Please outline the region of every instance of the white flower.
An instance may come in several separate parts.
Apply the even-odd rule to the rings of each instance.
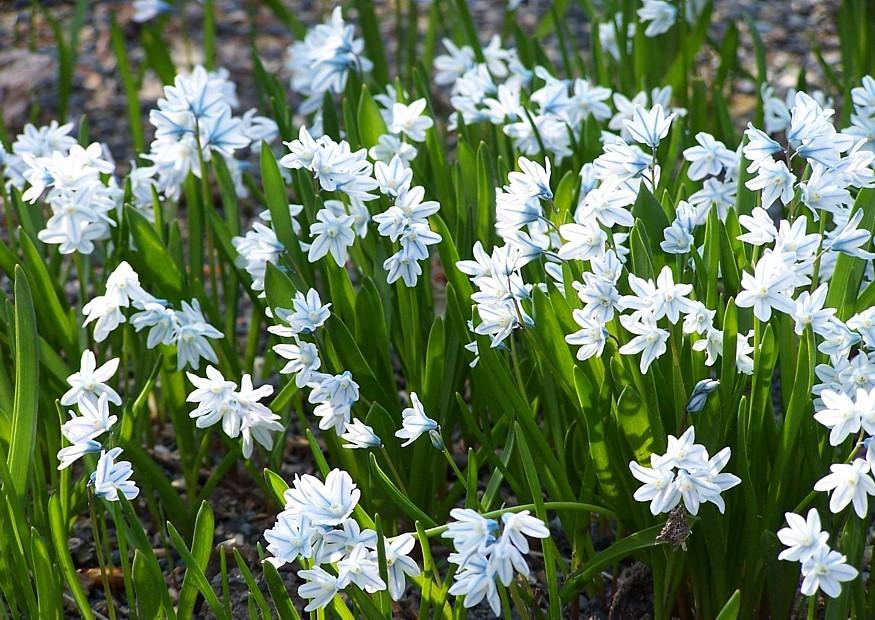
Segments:
[[[358,449],[363,449],[374,448],[382,446],[382,442],[371,427],[365,424],[358,419],[355,419],[346,425],[345,431],[340,435],[347,443],[343,444],[343,448]]]
[[[810,326],[815,333],[820,333],[826,329],[836,311],[832,308],[824,308],[829,286],[825,283],[819,286],[812,294],[804,290],[795,301],[795,311],[791,314],[795,321],[794,329],[797,334],[802,335],[805,328]]]
[[[811,557],[804,561],[802,565],[803,582],[801,588],[801,593],[805,596],[814,596],[819,589],[832,598],[838,597],[841,592],[841,582],[851,581],[858,576],[858,571],[846,563],[846,557],[824,545],[815,550]]]
[[[595,222],[591,221],[583,224],[573,223],[561,225],[559,231],[562,238],[566,241],[559,250],[558,254],[560,259],[565,260],[575,259],[580,260],[589,260],[604,254],[607,235]]]
[[[525,536],[542,539],[550,537],[549,531],[542,520],[532,516],[528,510],[513,513],[507,512],[502,515],[502,521],[504,526],[503,535],[506,535],[514,546],[522,553],[529,553],[529,545]]]
[[[672,113],[666,116],[662,105],[658,104],[646,111],[640,104],[635,106],[632,119],[624,121],[625,127],[634,141],[648,146],[653,149],[657,148],[662,138],[666,137],[676,113]]]
[[[354,26],[344,23],[341,9],[338,5],[332,12],[329,20],[310,29],[304,39],[293,44],[288,51],[288,60],[286,64],[292,75],[291,82],[292,90],[300,93],[306,98],[299,113],[308,114],[318,109],[322,105],[323,93],[328,92],[336,94],[345,91],[349,71],[369,72],[374,64],[363,55],[364,41],[354,36]]]
[[[297,571],[298,577],[306,581],[298,589],[298,594],[309,601],[303,611],[310,612],[326,607],[339,591],[338,578],[329,573],[320,567],[317,566],[311,569]]]
[[[314,237],[308,252],[308,260],[312,263],[320,259],[330,252],[337,265],[341,267],[345,265],[347,257],[347,248],[355,242],[355,234],[353,230],[354,218],[347,214],[335,214],[330,209],[324,208],[318,211],[316,215],[317,222],[313,223],[310,228],[310,235]]]
[[[479,557],[465,564],[455,576],[455,580],[448,592],[454,596],[464,596],[463,605],[466,609],[477,606],[485,597],[496,617],[501,614],[501,604],[494,576],[489,573],[486,560]]]
[[[822,246],[835,252],[839,252],[867,260],[875,259],[875,253],[870,252],[863,249],[872,240],[872,233],[866,229],[857,229],[863,217],[863,209],[857,209],[847,220],[845,224],[827,233],[827,237]]]
[[[572,314],[575,321],[581,329],[571,334],[565,335],[565,341],[570,345],[580,346],[576,355],[578,359],[583,361],[592,357],[601,355],[608,337],[608,333],[603,324],[591,318],[583,310],[575,309]]]
[[[256,221],[244,237],[234,237],[231,242],[240,256],[247,272],[253,279],[252,289],[258,291],[264,290],[264,280],[267,263],[276,264],[285,247],[279,242],[274,231],[270,228]]]
[[[415,142],[421,142],[425,141],[427,130],[433,126],[434,122],[429,116],[423,116],[427,103],[425,99],[421,98],[408,105],[396,102],[392,107],[392,113],[391,120],[388,124],[388,128],[392,133],[405,135]]]
[[[278,344],[273,347],[273,351],[282,358],[290,361],[278,371],[282,374],[294,374],[297,387],[302,388],[310,382],[315,372],[321,368],[321,362],[318,350],[314,344],[298,340],[293,344]]]
[[[830,510],[834,513],[840,512],[849,504],[853,502],[855,512],[862,520],[866,516],[868,509],[868,495],[875,495],[875,482],[869,474],[869,467],[866,460],[858,458],[848,464],[834,464],[830,466],[831,473],[817,481],[813,490],[831,492],[830,503]]]
[[[455,520],[448,524],[447,529],[441,537],[450,539],[457,554],[450,561],[455,563],[465,565],[471,556],[490,542],[493,533],[498,527],[496,520],[485,518],[474,510],[455,508],[450,511],[450,516]]]
[[[189,366],[198,369],[202,358],[213,363],[217,363],[218,359],[210,344],[208,339],[222,338],[223,334],[205,321],[197,299],[193,299],[190,304],[184,301],[182,303],[182,310],[175,313],[179,325],[176,331],[177,361],[177,371]]]
[[[475,62],[475,55],[473,49],[469,46],[457,47],[452,40],[444,38],[442,41],[444,47],[448,53],[436,56],[433,63],[435,68],[434,83],[440,86],[444,86],[452,84],[474,66]]]
[[[324,483],[314,476],[308,475],[301,477],[296,476],[291,488],[285,491],[286,508],[293,513],[305,515],[314,525],[325,526],[336,526],[348,518],[359,501],[360,492],[347,472],[335,468],[326,477]]]
[[[779,199],[786,206],[793,198],[796,179],[795,175],[789,170],[784,162],[771,159],[765,159],[760,162],[757,172],[757,176],[747,181],[744,186],[753,191],[762,190],[761,203],[766,209]]]
[[[61,426],[61,434],[72,444],[77,444],[95,439],[104,433],[109,431],[117,420],[117,416],[109,414],[107,395],[102,393],[97,401],[85,400],[80,401],[78,405],[80,415],[76,415],[72,410],[68,411],[70,419]]]
[[[316,563],[335,563],[348,556],[360,545],[376,551],[378,538],[376,530],[370,529],[362,530],[357,522],[353,518],[348,518],[341,523],[339,529],[331,529],[323,533],[316,558]]]
[[[862,422],[862,413],[857,405],[848,394],[827,389],[822,392],[820,397],[824,407],[814,415],[816,420],[831,430],[829,439],[831,445],[836,446],[841,444],[849,435],[859,432]],[[858,392],[858,399],[862,401],[866,399],[866,391],[861,389]]]
[[[410,163],[417,155],[417,149],[413,146],[404,142],[397,136],[390,134],[384,134],[379,137],[377,144],[368,151],[368,154],[373,160],[386,163],[390,161],[393,157],[397,156],[405,163]]]
[[[319,425],[322,430],[333,428],[338,434],[343,433],[349,421],[351,407],[359,398],[359,385],[353,380],[350,371],[345,371],[336,376],[322,375],[321,379],[311,392],[308,399],[312,403],[319,403],[314,410],[314,415],[321,418]]]
[[[826,546],[829,536],[827,532],[821,530],[821,524],[819,514],[815,508],[810,508],[806,518],[794,513],[788,512],[784,515],[789,526],[778,531],[777,535],[781,543],[788,547],[779,554],[778,560],[799,561],[803,562],[809,558],[821,547]]]
[[[651,363],[666,351],[666,343],[669,336],[669,332],[658,327],[654,319],[648,316],[637,319],[635,317],[623,315],[620,320],[624,328],[637,335],[619,349],[620,354],[631,355],[641,352],[640,371],[646,373]]]
[[[739,484],[740,479],[732,474],[721,472],[729,460],[731,453],[728,447],[723,449],[710,460],[704,446],[695,443],[694,429],[690,426],[680,438],[669,435],[667,452],[663,455],[651,454],[651,468],[643,467],[634,461],[629,465],[634,477],[644,483],[633,496],[639,501],[651,501],[651,513],[669,512],[682,500],[687,511],[695,516],[703,502],[713,502],[722,514],[726,509],[721,493]]]
[[[755,207],[749,216],[744,214],[739,216],[739,224],[750,232],[738,236],[739,240],[753,245],[760,246],[773,242],[777,236],[778,232],[771,218],[766,210],[760,207]]]
[[[670,267],[664,266],[657,277],[655,293],[655,298],[652,303],[651,310],[655,321],[665,316],[674,324],[679,320],[681,313],[687,312],[693,308],[692,302],[687,297],[692,291],[692,284],[674,284],[673,275]]]
[[[374,173],[381,192],[390,197],[396,197],[402,188],[409,187],[412,182],[413,176],[413,171],[404,161],[399,155],[395,155],[387,165],[381,161],[376,162],[374,166]]]
[[[293,310],[281,309],[276,310],[277,317],[288,324],[291,329],[292,335],[302,333],[313,333],[326,322],[330,315],[329,309],[332,303],[322,304],[318,291],[311,288],[305,294],[298,290],[292,301]]]
[[[704,446],[695,443],[695,429],[691,425],[679,438],[668,434],[667,443],[667,449],[664,455],[652,458],[653,466],[682,468],[692,470],[700,468],[704,462],[708,460],[707,452]]]
[[[147,346],[150,350],[160,344],[171,345],[176,341],[179,321],[174,310],[166,306],[166,302],[156,301],[143,304],[143,310],[131,316],[131,325],[139,332],[149,327]]]
[[[59,450],[56,457],[59,461],[58,470],[63,470],[71,465],[80,458],[86,454],[100,452],[102,448],[101,444],[94,440],[84,440],[66,447]]]
[[[83,306],[82,311],[85,316],[83,325],[87,325],[93,321],[95,322],[94,331],[94,338],[97,343],[104,341],[109,335],[121,323],[126,322],[126,318],[122,312],[120,307],[108,297],[102,295],[95,297]]]
[[[685,159],[691,163],[688,172],[688,177],[692,180],[699,180],[709,176],[717,176],[725,169],[734,170],[738,164],[738,158],[736,154],[725,147],[723,143],[714,139],[712,135],[704,132],[698,132],[695,137],[698,145],[684,150],[683,155]]]
[[[637,10],[638,17],[643,22],[650,22],[647,26],[644,34],[648,37],[653,37],[666,32],[674,25],[677,15],[677,8],[673,5],[663,0],[643,0],[643,6]]]
[[[773,161],[770,157],[774,154],[782,151],[782,147],[765,133],[749,123],[745,135],[747,142],[742,150],[744,157],[751,162],[748,168],[748,172],[756,172],[763,163]]]
[[[641,466],[637,462],[633,461],[629,464],[632,476],[644,484],[635,491],[633,498],[638,501],[650,501],[650,510],[653,515],[669,512],[680,502],[681,495],[674,483],[675,473],[670,467],[658,467],[650,468]]]
[[[108,401],[118,406],[122,405],[121,396],[113,389],[105,384],[115,373],[119,364],[119,358],[114,358],[97,368],[95,355],[89,349],[82,352],[79,371],[72,374],[66,379],[71,388],[61,398],[61,405],[68,406],[72,405],[83,400],[96,404],[101,394],[106,394]]]
[[[293,562],[300,557],[308,559],[312,556],[314,546],[317,540],[318,532],[304,516],[284,511],[279,514],[276,522],[273,527],[264,532],[264,538],[268,541],[267,551],[272,555],[267,559],[277,568],[285,564]]]
[[[414,537],[407,532],[391,539],[385,539],[385,545],[386,561],[388,573],[390,597],[394,600],[400,600],[404,593],[406,585],[406,576],[418,577],[421,572],[415,561],[408,557],[416,542]]]
[[[371,593],[387,589],[385,582],[381,579],[375,553],[371,553],[365,546],[360,544],[355,547],[348,555],[337,563],[338,576],[337,581],[338,587],[344,588],[351,583],[357,586],[366,592]]]
[[[575,220],[580,223],[586,223],[590,217],[595,217],[599,223],[610,228],[616,225],[631,227],[634,223],[634,218],[627,208],[635,202],[636,194],[626,183],[621,183],[617,177],[609,176],[603,180],[599,187],[593,189],[585,195],[578,207],[578,211],[575,215]]]
[[[686,310],[686,313],[683,325],[683,332],[686,334],[706,334],[713,328],[713,320],[716,314],[716,311],[708,309],[701,301],[691,301],[689,306]]]
[[[116,447],[107,452],[103,450],[96,466],[96,471],[91,474],[90,483],[93,487],[95,496],[111,501],[118,501],[119,492],[129,501],[137,497],[139,490],[135,483],[130,478],[133,472],[129,461],[115,461],[122,453],[122,448]]]
[[[742,275],[742,290],[737,296],[735,302],[738,307],[752,307],[755,317],[762,321],[769,321],[773,309],[789,314],[794,313],[796,307],[793,301],[787,294],[787,290],[793,288],[794,274],[773,260],[765,260],[769,257],[763,257],[755,266],[753,275],[745,271]]]
[[[401,445],[405,447],[410,445],[424,433],[430,433],[439,429],[438,423],[427,416],[421,403],[416,393],[411,391],[410,395],[411,407],[405,408],[402,412],[402,428],[395,432],[396,437],[408,440]]]

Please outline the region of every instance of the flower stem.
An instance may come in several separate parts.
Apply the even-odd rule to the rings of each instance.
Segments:
[[[88,495],[89,511],[90,515],[93,539],[94,544],[100,570],[104,594],[107,605],[110,620],[116,620],[116,614],[113,600],[109,584],[107,563],[103,553],[98,520],[94,505],[94,497],[93,493],[89,488]]]
[[[445,444],[442,447],[442,451],[450,465],[454,471],[460,482],[465,489],[468,490],[468,486],[466,478],[459,468],[454,459],[448,450]]]
[[[408,494],[399,472],[392,461],[384,445],[380,445],[380,452],[384,458],[391,472],[395,478],[395,480],[400,490],[406,495]]]

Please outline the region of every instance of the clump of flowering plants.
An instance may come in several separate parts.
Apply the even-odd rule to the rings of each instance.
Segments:
[[[202,3],[204,64],[174,66],[161,29],[178,17],[176,3],[137,0],[132,25],[111,24],[111,40],[127,102],[134,162],[119,166],[82,118],[67,118],[76,43],[87,3],[81,2],[69,36],[56,27],[62,69],[60,119],[3,138],[0,161],[5,222],[0,264],[9,284],[0,307],[0,493],[0,613],[9,617],[118,616],[183,618],[239,615],[228,593],[236,570],[251,617],[460,618],[477,606],[503,617],[558,618],[621,608],[631,566],[652,618],[709,618],[868,617],[875,613],[868,503],[875,492],[875,146],[875,86],[864,3],[845,1],[837,21],[844,43],[841,71],[824,67],[830,93],[802,87],[779,95],[767,80],[766,55],[755,29],[756,76],[736,61],[740,28],[731,24],[719,43],[708,42],[711,5],[706,1],[581,4],[591,30],[586,50],[566,32],[567,5],[553,5],[531,38],[515,20],[519,2],[507,7],[507,36],[481,41],[465,2],[399,3],[395,24],[381,25],[369,0],[337,8],[309,28],[280,0],[265,5],[291,31],[287,63],[277,76],[266,71],[252,49],[259,107],[244,110],[233,75],[216,65],[215,3]],[[214,539],[225,506],[215,499],[230,477],[243,479],[270,522],[246,539],[251,555]],[[84,522],[89,527],[99,585],[87,593],[70,549],[71,536]],[[745,79],[757,88],[757,109],[742,117],[730,111],[729,91]],[[138,94],[147,69],[164,81],[162,96],[141,116]],[[694,60],[705,45],[720,54],[720,69],[708,75]],[[144,46],[143,67],[130,66],[129,45]],[[540,44],[554,34],[556,63]],[[386,49],[382,36],[394,27],[397,45]]]

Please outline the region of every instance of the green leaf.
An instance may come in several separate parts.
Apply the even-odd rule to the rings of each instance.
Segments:
[[[187,568],[180,593],[178,609],[178,615],[184,618],[191,615],[195,604],[198,590],[213,608],[210,597],[216,598],[204,575],[212,549],[215,527],[213,511],[205,500],[201,505],[196,518],[191,550],[190,552],[172,524],[168,523],[168,528],[174,541],[174,545],[183,557]],[[214,612],[219,616],[219,612],[214,608]],[[224,609],[219,607],[220,611],[224,614]]]
[[[623,389],[617,402],[616,413],[619,426],[638,463],[645,465],[649,463],[650,455],[654,453],[660,453],[664,450],[665,438],[665,432],[657,409],[652,410],[645,404],[631,386],[627,385]]]
[[[262,617],[266,618],[270,617],[270,609],[265,597],[259,588],[251,571],[236,547],[232,549],[235,560],[240,571],[249,590],[249,596],[255,601],[262,613]]]
[[[186,289],[183,276],[170,252],[161,239],[152,224],[142,215],[130,206],[126,206],[124,213],[137,248],[127,248],[126,257],[140,275],[145,275],[148,281],[154,288],[158,294],[177,302],[185,298],[192,298],[185,294]]]
[[[294,606],[287,590],[276,568],[267,559],[262,562],[263,572],[268,589],[280,620],[300,620],[300,616]]]
[[[383,30],[380,26],[375,13],[373,0],[353,0],[358,14],[358,19],[365,44],[366,55],[373,63],[372,76],[380,86],[389,83],[389,76],[382,36]]]
[[[212,611],[221,620],[230,620],[224,608],[219,601],[204,573],[205,568],[209,558],[209,547],[206,551],[206,559],[202,559],[203,552],[198,559],[187,547],[183,539],[172,523],[167,522],[167,529],[172,542],[186,567],[186,571],[179,606],[178,615],[184,618],[193,617],[193,606],[196,599],[196,593],[185,598],[185,607],[183,607],[183,595],[194,588],[201,593]],[[208,535],[211,546],[213,533],[212,512],[209,512],[210,526]],[[204,513],[205,502],[198,514]],[[196,536],[194,545],[198,545],[198,537]],[[186,584],[191,584],[187,589]]]
[[[142,619],[150,619],[158,617],[162,601],[162,592],[167,589],[160,571],[156,574],[152,569],[153,565],[147,560],[145,554],[139,549],[135,549],[132,566],[132,575],[136,597],[136,607],[138,616]]]
[[[739,614],[741,602],[741,594],[740,590],[735,590],[735,591],[718,614],[715,620],[736,620]]]
[[[406,494],[402,493],[380,467],[377,463],[376,458],[373,454],[369,454],[370,460],[371,470],[373,477],[386,493],[389,499],[403,511],[412,519],[421,522],[428,528],[436,527],[437,525],[433,519],[409,499]]]
[[[94,616],[91,610],[87,596],[84,591],[75,568],[73,564],[68,545],[67,532],[58,495],[52,495],[49,499],[48,508],[49,520],[53,544],[55,552],[55,557],[80,614],[85,620],[93,620]]]
[[[385,122],[376,103],[367,86],[363,86],[357,109],[357,120],[360,140],[363,147],[370,148],[377,145],[380,137],[388,132]]]
[[[657,539],[664,526],[661,523],[626,537],[614,543],[606,549],[594,555],[580,570],[569,577],[561,592],[563,601],[568,601],[588,583],[607,567],[622,560],[637,551],[648,548],[657,546],[661,544]]]
[[[61,594],[61,589],[51,562],[46,545],[36,528],[31,528],[31,545],[30,554],[33,564],[34,578],[36,585],[39,613],[40,618],[62,617],[63,609]]]
[[[516,422],[514,429],[517,441],[519,445],[519,454],[531,494],[536,507],[535,511],[538,518],[545,523],[549,522],[544,503],[537,467],[533,459],[524,433],[521,426]],[[551,618],[558,620],[562,611],[556,571],[556,562],[555,549],[550,538],[546,538],[542,544],[549,599],[549,613]]]
[[[15,492],[20,498],[24,497],[28,487],[30,468],[35,448],[38,411],[39,383],[39,361],[38,338],[35,312],[29,284],[23,269],[16,267],[14,285],[15,371],[15,386],[12,419],[12,432],[7,460]]]
[[[272,490],[274,500],[281,506],[285,505],[284,492],[289,489],[288,485],[282,477],[278,474],[269,469],[265,468],[264,471],[264,476],[269,488]]]
[[[47,261],[41,256],[35,243],[24,230],[20,228],[19,239],[24,259],[24,266],[35,296],[41,302],[35,308],[41,326],[45,327],[48,332],[42,335],[71,354],[78,348],[74,336],[74,328],[61,303],[56,286],[46,267]]]

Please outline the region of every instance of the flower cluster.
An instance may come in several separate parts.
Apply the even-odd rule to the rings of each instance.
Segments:
[[[173,310],[166,301],[154,297],[141,287],[138,274],[123,260],[107,278],[105,294],[95,297],[84,306],[85,325],[94,322],[94,340],[101,343],[121,324],[128,320],[122,310],[133,307],[139,311],[130,317],[130,322],[137,332],[149,328],[147,347],[153,348],[160,344],[177,346],[177,370],[190,366],[197,369],[202,358],[216,364],[218,360],[208,340],[223,337],[222,333],[207,322],[202,314],[198,300],[194,298],[190,303],[183,301],[181,310]]]
[[[419,576],[421,570],[409,556],[415,544],[413,535],[406,533],[383,540],[389,585],[381,578],[378,560],[378,536],[375,530],[361,527],[351,516],[358,503],[361,493],[347,472],[336,469],[326,475],[324,482],[311,475],[296,476],[291,488],[284,492],[285,506],[273,527],[265,531],[264,536],[268,543],[269,561],[277,567],[301,559],[313,566],[297,573],[305,582],[298,589],[299,595],[309,601],[305,608],[307,612],[326,607],[336,594],[352,584],[369,593],[388,589],[393,600],[399,600],[405,591],[407,576]],[[322,565],[333,565],[332,572],[325,570]]]
[[[277,136],[277,125],[271,119],[257,115],[253,108],[240,117],[235,116],[232,110],[238,106],[235,84],[227,79],[227,70],[208,71],[201,66],[196,66],[190,74],[178,74],[173,85],[164,88],[164,97],[158,100],[158,109],[150,111],[149,120],[155,128],[155,139],[151,144],[149,153],[143,156],[152,162],[152,166],[140,168],[136,177],[137,187],[133,189],[140,209],[151,204],[151,185],[169,199],[178,199],[182,185],[189,173],[201,177],[202,162],[209,161],[214,155],[223,157],[233,175],[237,175],[237,191],[242,197],[246,192],[239,177],[243,163],[234,158],[236,152],[262,140],[270,142]]]
[[[800,561],[803,578],[801,593],[806,596],[814,596],[818,590],[835,599],[841,592],[841,582],[851,581],[857,577],[858,571],[846,563],[846,557],[838,552],[831,549],[827,543],[830,534],[821,530],[820,518],[816,509],[811,508],[805,518],[797,514],[789,512],[785,514],[788,526],[778,531],[777,535],[781,543],[787,547],[778,556],[779,560]]]
[[[258,401],[273,394],[273,387],[266,385],[254,388],[250,374],[242,375],[239,391],[235,382],[227,381],[216,368],[209,365],[206,369],[206,377],[200,377],[190,372],[185,374],[195,388],[187,397],[188,402],[197,403],[196,409],[190,413],[190,417],[196,419],[197,428],[206,428],[220,422],[226,435],[232,438],[242,437],[242,453],[245,459],[251,457],[255,440],[269,451],[273,446],[273,438],[270,433],[284,430],[283,425],[279,421],[280,417]]]
[[[257,221],[252,224],[252,228],[242,237],[238,236],[231,239],[235,250],[239,253],[242,265],[252,279],[252,289],[258,291],[263,291],[265,274],[268,262],[276,265],[285,248],[278,239],[273,229],[265,224]],[[263,212],[259,215],[260,219],[269,216],[269,212]],[[289,205],[291,209],[295,205]]]
[[[278,372],[295,376],[296,385],[300,388],[306,387],[310,388],[309,402],[316,405],[313,412],[319,419],[319,428],[323,430],[333,429],[354,447],[372,447],[380,445],[380,441],[371,428],[358,420],[351,420],[351,410],[359,398],[359,387],[348,370],[334,376],[321,372],[322,363],[316,345],[303,339],[306,335],[313,337],[317,329],[324,325],[330,316],[330,303],[323,305],[317,291],[311,288],[307,293],[297,292],[293,299],[291,309],[278,308],[272,311],[277,323],[267,329],[276,336],[294,339],[294,344],[278,344],[273,347],[275,353],[289,362]]]
[[[441,242],[441,236],[429,228],[428,217],[438,212],[440,205],[436,201],[424,200],[424,187],[412,186],[412,171],[397,154],[388,164],[378,161],[375,165],[375,173],[381,192],[394,202],[386,211],[372,217],[380,235],[387,237],[394,243],[398,242],[402,248],[384,261],[383,267],[387,272],[387,280],[390,284],[401,278],[407,287],[413,287],[422,273],[420,262],[429,258],[429,246]]]
[[[332,11],[330,20],[311,29],[303,41],[296,42],[289,48],[286,66],[291,72],[291,89],[305,97],[299,108],[301,114],[308,114],[317,110],[322,104],[324,93],[338,94],[344,91],[350,70],[365,73],[370,71],[374,65],[363,55],[364,41],[354,36],[354,26],[346,24],[343,19],[341,8],[338,6]]]
[[[668,513],[682,501],[689,514],[697,515],[701,504],[711,502],[723,513],[726,507],[721,493],[739,484],[741,480],[735,475],[721,472],[728,462],[731,454],[730,448],[725,448],[710,458],[705,447],[695,443],[695,429],[691,426],[679,437],[668,435],[668,446],[664,455],[650,454],[651,467],[645,467],[634,461],[629,466],[633,476],[644,484],[633,494],[637,501],[649,501],[651,514]]]
[[[111,176],[106,184],[101,177],[113,172],[114,164],[106,160],[100,143],[92,143],[86,149],[74,143],[67,152],[56,150],[49,155],[38,157],[25,153],[23,158],[27,168],[23,174],[29,186],[22,196],[23,200],[34,204],[43,194],[53,213],[44,227],[38,234],[38,238],[45,243],[58,245],[62,254],[80,253],[91,254],[94,250],[94,241],[109,238],[110,228],[116,224],[108,215],[120,205],[123,192]]]
[[[475,327],[471,321],[468,328],[477,334],[491,337],[491,347],[499,347],[515,328],[533,325],[533,321],[522,306],[522,301],[530,299],[532,287],[523,281],[521,271],[525,261],[519,249],[508,245],[493,248],[492,253],[488,255],[478,240],[474,246],[474,260],[458,261],[457,268],[469,276],[474,284],[479,290],[471,296],[479,322]],[[475,340],[467,348],[477,355],[477,344]]]
[[[73,129],[73,123],[66,123],[61,125],[56,121],[51,121],[50,125],[38,127],[28,123],[12,144],[10,152],[6,152],[4,146],[0,145],[0,163],[3,167],[3,175],[8,185],[19,190],[24,190],[29,181],[25,174],[31,166],[29,162],[38,161],[43,158],[62,158],[68,154],[73,146],[77,145],[77,139],[70,134]]]
[[[94,353],[87,349],[81,356],[80,369],[66,379],[71,388],[60,398],[63,406],[77,405],[78,413],[68,409],[69,420],[62,425],[61,434],[70,445],[61,448],[57,454],[59,471],[65,469],[87,454],[101,452],[94,471],[89,478],[95,495],[110,501],[118,501],[119,492],[128,500],[134,499],[140,491],[130,478],[133,472],[130,462],[117,460],[123,451],[118,446],[107,451],[97,439],[111,430],[119,417],[109,414],[109,403],[119,406],[123,403],[118,393],[107,383],[118,370],[119,360],[115,357],[98,368]]]
[[[458,597],[464,596],[463,604],[466,609],[472,607],[486,599],[495,615],[501,615],[501,605],[497,585],[498,581],[505,587],[510,585],[515,573],[527,578],[531,572],[524,556],[531,551],[527,537],[542,539],[550,537],[549,531],[542,520],[530,515],[528,511],[506,512],[501,515],[501,528],[498,521],[483,516],[472,509],[451,509],[450,516],[455,520],[448,524],[446,532],[442,536],[451,540],[454,551],[447,559],[458,567],[449,593]]]

